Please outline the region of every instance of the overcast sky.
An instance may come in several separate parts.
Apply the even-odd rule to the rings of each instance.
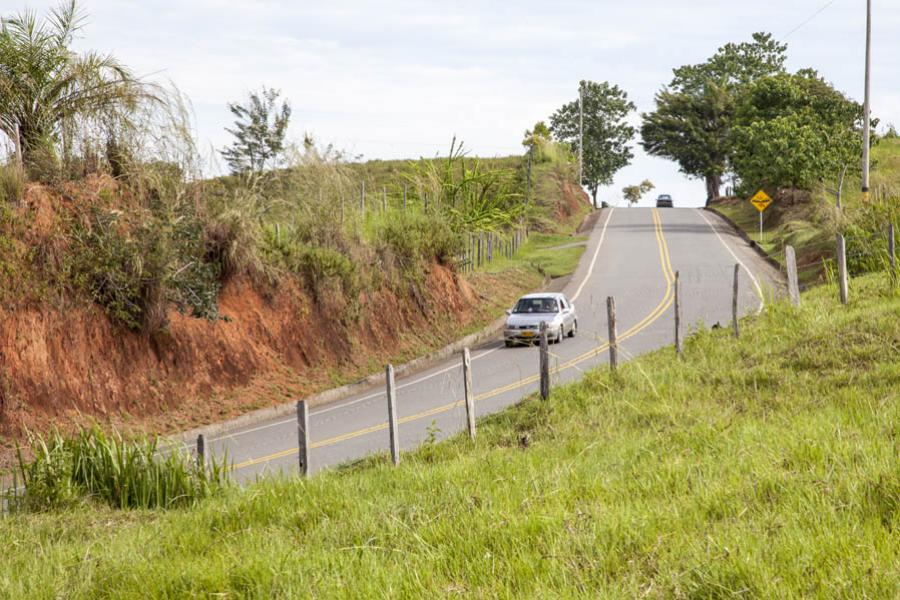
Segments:
[[[756,0],[752,2],[713,0],[621,0],[513,2],[469,1],[371,1],[81,0],[89,19],[79,46],[112,52],[142,75],[175,83],[192,101],[198,137],[207,153],[228,143],[224,129],[232,121],[225,105],[264,84],[281,89],[294,108],[290,136],[298,140],[308,131],[320,143],[329,143],[367,158],[417,158],[442,152],[455,134],[474,154],[489,156],[520,153],[523,132],[577,95],[578,79],[606,80],[624,87],[641,111],[652,111],[654,93],[671,79],[671,68],[704,60],[725,42],[747,40],[754,31],[768,31],[789,43],[789,69],[813,67],[848,95],[862,100],[866,0]],[[900,12],[897,0],[875,0],[873,111],[885,123],[900,123]],[[673,193],[679,205],[703,203],[703,182],[684,178],[673,163],[645,156],[635,142],[635,160],[600,197],[618,203],[622,186],[650,178],[661,192]],[[3,14],[27,7],[42,11],[56,1],[3,0]]]

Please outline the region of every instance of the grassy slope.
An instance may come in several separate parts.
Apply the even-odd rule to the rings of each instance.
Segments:
[[[831,193],[820,192],[815,195],[812,204],[800,204],[787,207],[770,206],[764,215],[764,235],[760,241],[758,212],[748,201],[741,199],[729,200],[715,204],[715,208],[730,218],[777,260],[783,262],[783,248],[785,244],[793,245],[798,254],[801,276],[805,283],[811,283],[818,279],[821,271],[818,267],[818,258],[824,254],[833,252],[833,232],[830,226],[835,198]],[[900,196],[900,139],[882,139],[873,149],[872,155],[874,167],[871,178],[871,187],[874,198],[882,194],[892,197]],[[846,212],[852,212],[862,204],[860,177],[847,177],[842,197],[842,203]],[[804,264],[809,266],[804,272]]]
[[[742,340],[734,341],[726,331],[701,332],[688,340],[683,363],[667,348],[625,365],[615,380],[604,369],[589,373],[582,383],[555,390],[549,404],[533,399],[481,422],[475,446],[463,437],[406,454],[399,469],[379,457],[304,481],[265,482],[184,511],[129,513],[98,509],[0,519],[0,536],[7,549],[0,571],[0,597],[204,596],[216,592],[239,596],[429,597],[460,594],[484,597],[598,596],[705,597],[892,597],[900,586],[900,300],[889,294],[884,274],[855,280],[853,302],[845,309],[836,304],[834,287],[824,285],[805,295],[800,312],[778,304],[744,326]]]

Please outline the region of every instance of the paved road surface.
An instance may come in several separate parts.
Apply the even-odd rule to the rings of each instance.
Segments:
[[[579,336],[550,347],[554,384],[578,379],[585,370],[606,361],[606,297],[616,297],[620,356],[625,359],[673,343],[674,272],[680,271],[686,324],[730,324],[733,269],[736,262],[743,264],[739,303],[742,314],[757,312],[780,275],[753,252],[724,222],[711,213],[693,209],[604,209],[590,235],[585,253],[565,292],[575,303],[579,317]],[[382,388],[375,388],[365,393],[310,410],[311,470],[315,471],[388,449],[386,398]],[[417,374],[396,380],[401,448],[411,449],[437,431],[438,440],[465,428],[460,359],[454,358]],[[273,472],[297,472],[297,430],[295,418],[282,418],[240,429],[207,440],[208,452],[220,455],[225,451],[235,468],[235,476],[240,482]],[[481,416],[498,411],[537,391],[538,349],[533,347],[505,349],[499,340],[472,350],[472,366],[477,415]]]

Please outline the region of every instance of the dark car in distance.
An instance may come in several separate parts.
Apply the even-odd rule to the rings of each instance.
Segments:
[[[665,194],[660,194],[656,200],[656,208],[673,208],[673,200],[671,195]]]

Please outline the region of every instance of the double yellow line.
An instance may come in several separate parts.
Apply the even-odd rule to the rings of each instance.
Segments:
[[[619,342],[629,339],[645,329],[661,317],[674,301],[674,277],[668,248],[663,232],[662,224],[658,211],[653,209],[652,214],[659,253],[659,258],[666,284],[666,289],[663,297],[657,306],[641,320],[618,337]],[[325,439],[311,444],[310,449],[326,447],[379,431],[387,430],[389,424],[385,422],[344,434]],[[499,387],[475,396],[475,401],[483,401],[539,381],[539,375],[533,375],[507,385]],[[608,350],[609,343],[605,342],[593,349],[554,367],[550,372],[556,374],[573,367]],[[443,413],[463,406],[465,400],[458,400],[397,420],[400,425]],[[299,450],[295,447],[260,457],[233,464],[232,469],[237,470],[296,454]]]

